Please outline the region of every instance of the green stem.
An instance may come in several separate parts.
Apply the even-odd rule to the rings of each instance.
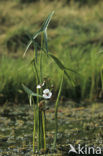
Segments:
[[[103,92],[103,70],[102,68],[100,72],[101,78],[102,90]]]
[[[42,83],[42,51],[40,51],[40,83]],[[41,50],[43,47],[43,32],[41,35]]]
[[[56,148],[57,137],[58,129],[58,105],[61,93],[63,81],[64,73],[64,71],[63,71],[61,80],[60,85],[60,86],[57,98],[55,106],[55,132],[54,141],[53,148]]]
[[[34,106],[34,122],[33,135],[33,152],[35,152],[35,138],[36,126],[36,114],[35,103]]]
[[[36,101],[37,105],[37,108],[35,112],[33,112],[37,114],[37,118],[35,118],[36,120],[34,124],[37,123],[38,127],[37,129],[38,141],[38,152],[40,149],[40,117],[38,104],[39,102],[39,97],[37,97],[37,103]],[[36,61],[34,59],[34,67],[36,75],[36,87],[39,83],[39,77],[36,65]],[[33,152],[35,147],[34,148],[35,145],[34,143],[35,137],[34,138],[35,133],[34,135],[35,132],[34,130],[33,137]],[[39,90],[37,89],[36,93],[37,91],[37,94],[39,94]],[[35,125],[34,126],[35,128]]]
[[[40,53],[40,83],[42,83],[42,50]]]
[[[39,81],[39,77],[37,69],[35,59],[34,62],[34,66],[36,74],[36,85],[38,85]]]
[[[39,111],[39,138],[40,144],[40,148],[44,148],[44,135],[43,126],[42,115],[42,111]],[[40,51],[40,84],[42,84],[42,51]],[[41,49],[43,46],[43,34],[41,34]],[[42,88],[40,91],[40,94],[42,94]]]
[[[44,150],[46,150],[46,135],[45,122],[45,112],[42,112],[42,118],[43,130],[43,134],[44,146]]]
[[[38,111],[38,119],[37,117],[38,123],[38,149],[39,151],[41,146],[40,143],[41,145],[40,136],[40,112],[38,104],[39,104],[39,97],[37,97],[37,101]],[[37,88],[37,93],[38,95],[39,91]]]

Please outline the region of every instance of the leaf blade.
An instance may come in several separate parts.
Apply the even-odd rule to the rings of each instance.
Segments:
[[[47,28],[49,24],[54,13],[54,11],[52,11],[48,16],[44,22],[40,30],[43,31],[45,31]]]
[[[30,46],[34,41],[37,36],[41,33],[41,30],[39,30],[39,31],[35,33],[27,45],[27,46],[23,55],[23,58],[25,56]]]
[[[77,72],[72,69],[69,68],[64,66],[60,60],[55,56],[53,54],[49,53],[49,56],[53,57],[52,58],[56,63],[62,70],[68,70],[72,72],[77,73]]]
[[[48,48],[47,35],[47,31],[45,29],[44,34],[44,42],[46,51],[48,54]]]
[[[44,97],[40,95],[39,94],[35,93],[30,89],[23,84],[22,84],[24,91],[30,96],[42,97],[40,98]]]

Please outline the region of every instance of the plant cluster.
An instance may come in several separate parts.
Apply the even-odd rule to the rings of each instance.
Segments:
[[[52,88],[48,88],[48,86],[46,86],[46,81],[43,75],[43,70],[42,66],[43,62],[43,54],[44,54],[46,58],[51,57],[61,70],[61,80],[59,89],[55,105],[55,134],[54,139],[53,148],[56,148],[57,137],[58,127],[58,122],[57,118],[58,110],[58,106],[62,88],[64,74],[66,75],[69,80],[70,80],[72,84],[73,82],[68,74],[67,70],[74,72],[74,71],[64,66],[60,60],[58,58],[48,51],[47,32],[47,28],[54,13],[54,11],[50,13],[47,18],[44,22],[40,30],[34,34],[27,46],[26,51],[25,49],[24,57],[27,52],[31,44],[34,44],[34,57],[32,61],[33,65],[35,70],[34,70],[36,77],[36,93],[33,92],[33,91],[23,84],[23,87],[25,91],[28,95],[29,97],[30,105],[34,104],[34,121],[33,140],[33,150],[35,153],[35,137],[37,133],[38,151],[42,150],[40,149],[44,149],[45,152],[46,150],[46,108],[47,110],[46,104],[46,100],[49,100],[52,96]],[[39,46],[37,42],[34,40],[40,35],[41,37],[41,46]],[[36,101],[35,103],[34,97],[36,97]],[[39,66],[38,68],[36,67]]]

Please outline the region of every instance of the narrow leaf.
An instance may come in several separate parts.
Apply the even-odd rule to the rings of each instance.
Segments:
[[[41,33],[41,30],[39,30],[39,31],[35,33],[29,42],[27,46],[23,56],[25,56],[25,55],[28,50],[30,46],[34,41],[37,36]]]
[[[37,63],[37,54],[38,48],[37,43],[33,42],[34,43],[35,53],[35,57]]]
[[[59,67],[60,69],[64,71],[64,73],[71,82],[72,82],[72,83],[74,87],[74,82],[73,81],[70,77],[66,71],[67,68],[68,70],[73,71],[70,69],[65,67],[57,57],[52,54],[49,53],[49,55],[55,62]]]
[[[64,73],[71,82],[73,86],[75,86],[74,82],[65,70],[64,69]]]
[[[63,64],[61,62],[57,57],[50,53],[49,54],[49,55],[55,62],[59,67],[60,69],[64,70],[65,68]]]
[[[57,97],[55,105],[55,132],[54,141],[53,148],[56,148],[57,137],[58,129],[58,106],[61,93],[62,89],[63,82],[64,72],[64,71],[63,71],[61,79],[59,91]]]
[[[54,11],[52,11],[48,16],[47,18],[44,22],[40,30],[42,31],[46,30],[49,24],[54,13]]]
[[[52,57],[52,58],[59,67],[60,69],[64,70],[68,70],[74,72],[75,73],[77,72],[73,70],[64,66],[60,60],[55,56],[53,54],[49,53],[49,56]]]
[[[23,87],[25,92],[30,96],[42,97],[44,97],[40,95],[35,93],[23,84],[22,85]]]
[[[47,35],[47,31],[45,29],[44,34],[44,42],[46,51],[48,54],[48,48]]]

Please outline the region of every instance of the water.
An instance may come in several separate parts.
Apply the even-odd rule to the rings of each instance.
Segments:
[[[55,152],[59,153],[59,155],[65,155],[68,153],[69,147],[70,149],[69,144],[73,144],[75,146],[79,144],[83,145],[85,144],[88,146],[103,146],[103,108],[102,104],[100,104],[96,103],[86,107],[80,107],[76,108],[74,105],[70,105],[68,102],[64,105],[61,105],[59,109],[58,118],[59,133],[58,134],[58,142],[57,149]],[[32,145],[33,125],[33,108],[28,105],[14,105],[6,104],[0,107],[0,156],[12,156],[18,155],[22,156],[23,155],[28,156],[33,155]],[[54,151],[50,150],[53,142],[54,132],[54,120],[54,109],[52,105],[49,110],[46,112],[47,118],[47,148],[48,148],[47,152],[52,154]]]

